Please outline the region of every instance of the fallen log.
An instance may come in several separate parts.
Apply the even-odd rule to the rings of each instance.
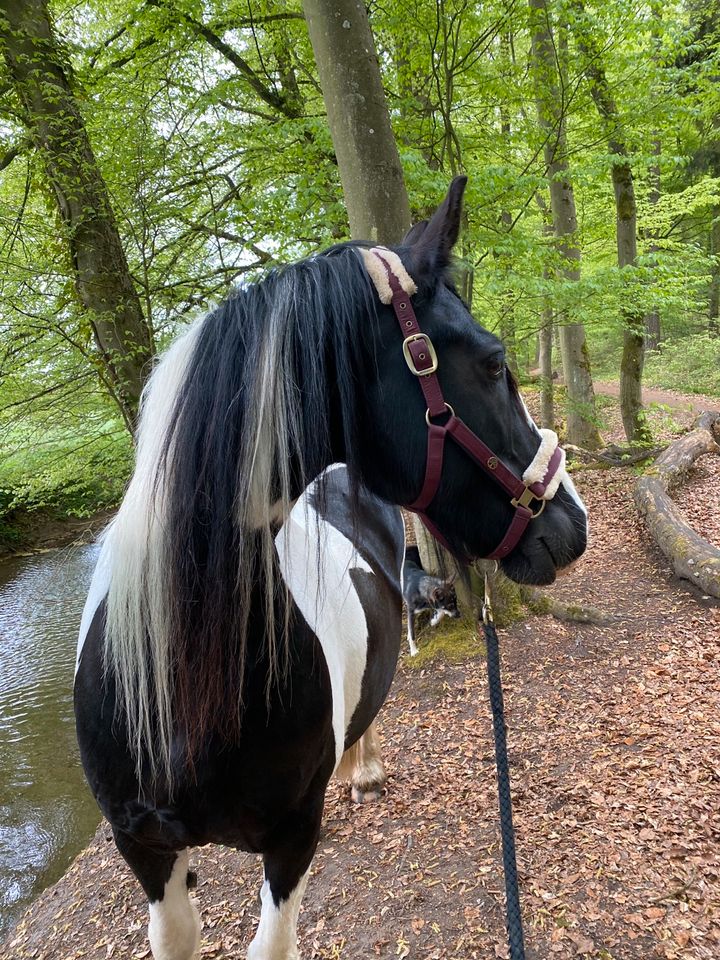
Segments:
[[[693,430],[673,443],[662,453],[644,476],[637,482],[634,493],[634,501],[640,513],[645,517],[648,528],[677,575],[692,582],[707,594],[720,598],[720,548],[702,539],[686,521],[670,496],[672,489],[680,484],[697,458],[708,453],[720,454],[720,414],[706,411],[697,419]]]
[[[635,447],[623,447],[616,445],[610,445],[605,450],[593,451],[568,443],[564,443],[563,447],[568,455],[589,464],[596,463],[605,466],[629,466],[655,457],[666,449],[667,444],[661,445],[651,448],[647,446]]]

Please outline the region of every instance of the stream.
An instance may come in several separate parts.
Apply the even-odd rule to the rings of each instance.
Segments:
[[[90,841],[101,815],[83,779],[76,742],[72,706],[72,689],[78,628],[84,601],[99,548],[95,544],[0,561],[0,940],[32,899],[64,873],[72,859]]]

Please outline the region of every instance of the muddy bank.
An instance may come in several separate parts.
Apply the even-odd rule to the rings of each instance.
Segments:
[[[71,517],[59,517],[41,512],[28,514],[24,513],[13,517],[10,523],[5,524],[12,531],[11,535],[0,536],[0,562],[9,557],[27,555],[64,546],[81,545],[91,542],[107,524],[115,513],[113,509],[99,511],[90,517],[81,518]]]

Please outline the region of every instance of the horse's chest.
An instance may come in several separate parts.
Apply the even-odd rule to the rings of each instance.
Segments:
[[[320,644],[330,680],[332,699],[332,724],[335,743],[336,763],[340,760],[344,747],[346,730],[361,698],[368,653],[368,619],[352,575],[356,571],[372,575],[371,567],[358,555],[351,542],[330,523],[310,523],[300,510],[297,516],[294,511],[278,535],[276,542],[281,569],[293,600]]]

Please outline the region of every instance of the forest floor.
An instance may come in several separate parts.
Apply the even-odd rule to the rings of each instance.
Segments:
[[[593,605],[615,618],[608,626],[563,623],[544,616],[517,622],[501,634],[520,879],[528,960],[591,958],[595,960],[712,960],[720,955],[720,605],[672,577],[662,556],[653,548],[632,504],[632,469],[579,469],[574,476],[591,514],[591,540],[586,556],[550,590],[559,599]],[[330,784],[322,836],[300,918],[299,933],[303,960],[343,960],[364,957],[452,960],[505,958],[502,873],[496,811],[494,760],[484,665],[479,642],[477,655],[457,662],[443,657],[416,669],[405,655],[380,722],[388,775],[386,794],[377,804],[354,807],[343,784]],[[64,878],[35,901],[0,948],[0,960],[149,959],[145,904],[102,824],[91,846],[79,856]],[[192,855],[200,879],[196,896],[204,924],[202,958],[242,960],[257,923],[261,866],[255,857],[210,846]],[[703,457],[679,499],[698,526],[720,546],[720,457]],[[694,419],[684,407],[670,424],[662,410],[654,413],[656,431],[669,437]],[[607,400],[605,439],[620,441],[616,405]]]

